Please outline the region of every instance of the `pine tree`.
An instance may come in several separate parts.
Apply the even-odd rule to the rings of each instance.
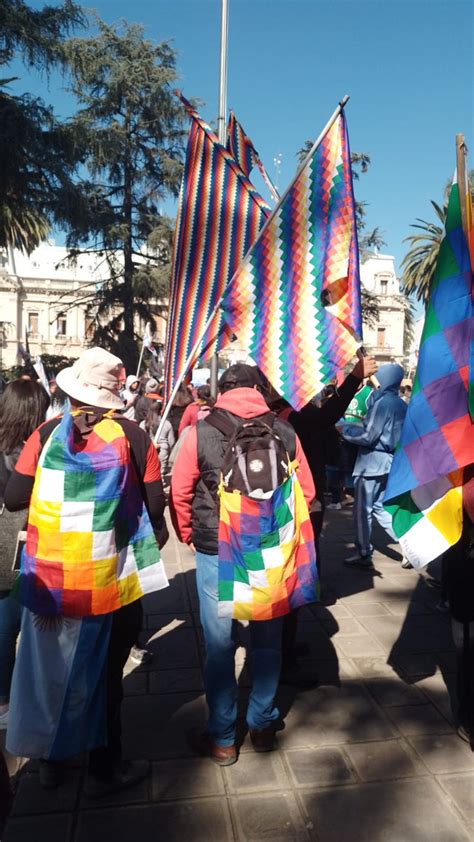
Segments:
[[[104,255],[109,276],[101,287],[86,298],[87,309],[94,318],[93,338],[120,355],[130,370],[135,365],[137,356],[136,329],[139,320],[152,322],[157,310],[151,301],[167,295],[166,270],[170,258],[171,223],[159,210],[160,203],[169,195],[177,196],[181,178],[184,149],[183,108],[171,90],[176,78],[175,53],[168,43],[153,44],[144,38],[143,29],[135,25],[111,26],[99,21],[99,34],[94,38],[71,39],[67,46],[67,55],[72,78],[72,91],[80,107],[69,126],[85,175],[80,184],[81,195],[67,241],[73,257],[84,250],[97,250]]]
[[[70,178],[73,164],[71,152],[51,109],[41,99],[32,97],[26,93],[20,96],[13,95],[8,87],[16,78],[4,76],[0,81],[0,161],[0,247],[15,247],[30,252],[46,236],[51,221],[61,222],[67,214],[68,202],[67,197],[72,187]],[[5,69],[14,58],[19,58],[28,67],[47,72],[65,61],[64,44],[68,33],[75,27],[83,25],[84,17],[81,8],[68,0],[59,6],[46,6],[40,10],[32,9],[21,0],[0,0],[0,65]]]

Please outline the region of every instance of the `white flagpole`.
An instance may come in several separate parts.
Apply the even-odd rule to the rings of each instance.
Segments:
[[[227,120],[227,84],[228,62],[228,39],[229,17],[229,0],[222,0],[221,35],[220,66],[219,107],[217,120],[218,132],[218,139],[225,148],[226,144]],[[210,369],[210,383],[211,393],[214,398],[217,396],[217,387],[219,364],[218,354],[214,353],[211,358]]]

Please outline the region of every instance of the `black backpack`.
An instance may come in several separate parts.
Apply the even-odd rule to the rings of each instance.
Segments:
[[[288,478],[290,471],[290,458],[282,439],[273,429],[275,414],[271,412],[251,419],[241,419],[218,410],[212,410],[204,421],[222,432],[228,441],[222,464],[222,480],[226,491],[238,491],[246,496],[258,498],[267,497]]]

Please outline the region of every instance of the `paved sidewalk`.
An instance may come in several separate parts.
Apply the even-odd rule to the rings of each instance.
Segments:
[[[203,842],[311,840],[322,842],[466,842],[474,838],[474,755],[453,730],[449,692],[454,694],[455,664],[449,617],[434,610],[439,594],[426,586],[424,576],[401,569],[394,546],[374,556],[378,575],[343,568],[342,561],[350,544],[350,509],[328,513],[323,544],[324,604],[301,611],[299,635],[310,647],[303,669],[319,683],[306,691],[282,685],[279,699],[286,726],[278,735],[278,750],[268,755],[256,755],[245,739],[237,765],[222,770],[209,760],[193,757],[185,741],[188,728],[206,722],[201,673],[203,651],[191,552],[171,538],[164,554],[172,587],[146,599],[146,638],[156,655],[151,666],[137,668],[129,664],[123,709],[125,754],[132,757],[147,757],[153,761],[153,776],[136,788],[100,802],[89,802],[80,795],[83,769],[79,761],[71,765],[67,782],[55,791],[43,791],[39,785],[36,764],[27,763],[21,772],[13,810],[2,842],[105,842]],[[248,692],[243,649],[237,651],[243,707]]]

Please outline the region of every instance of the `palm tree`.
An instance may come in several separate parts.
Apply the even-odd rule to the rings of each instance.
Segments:
[[[421,233],[412,234],[403,241],[412,244],[402,262],[403,273],[401,281],[401,289],[406,295],[414,294],[418,300],[426,302],[437,263],[441,241],[444,235],[451,182],[444,189],[444,201],[442,206],[432,200],[430,200],[438,219],[435,223],[419,218],[409,227],[420,229]],[[469,180],[472,198],[474,202],[474,169],[469,174]]]
[[[411,227],[419,229],[422,233],[412,234],[403,241],[408,242],[412,245],[402,261],[403,274],[401,281],[401,289],[406,295],[415,294],[416,298],[424,302],[427,300],[432,278],[435,270],[438,258],[440,245],[444,234],[447,211],[447,201],[441,206],[433,200],[430,201],[441,224],[440,225],[418,218],[416,223],[412,223]]]

